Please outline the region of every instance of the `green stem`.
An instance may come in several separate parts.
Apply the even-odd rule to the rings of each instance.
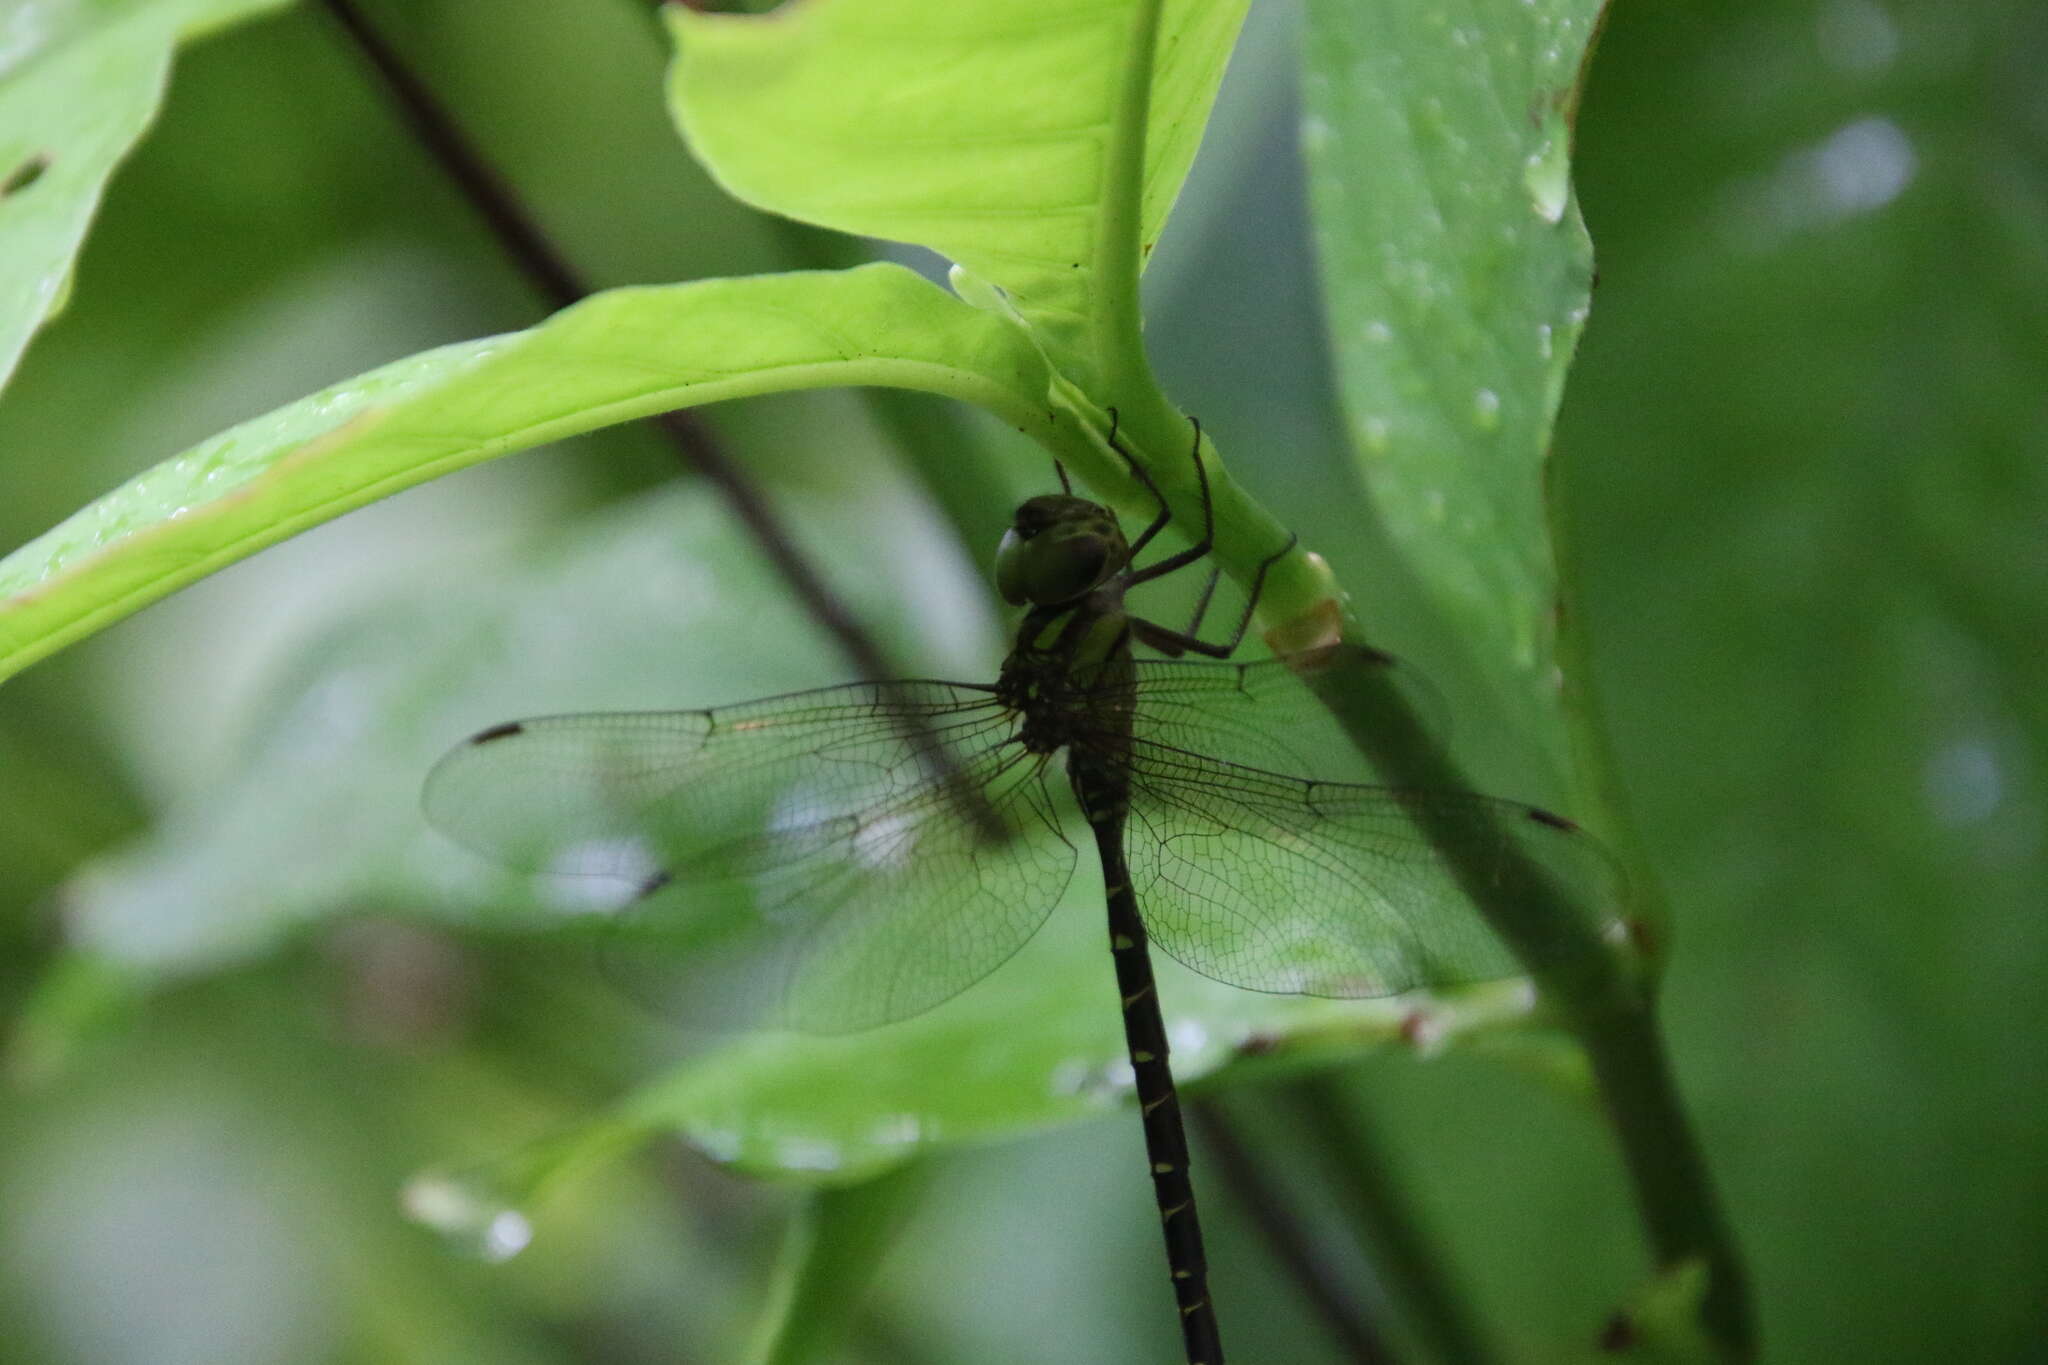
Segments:
[[[1298,1131],[1305,1142],[1319,1149],[1326,1167],[1335,1173],[1334,1190],[1348,1213],[1347,1224],[1361,1234],[1363,1252],[1405,1320],[1431,1358],[1446,1365],[1480,1365],[1490,1358],[1446,1267],[1424,1233],[1403,1183],[1393,1174],[1386,1155],[1334,1073],[1325,1070],[1283,1090],[1299,1120]]]
[[[1582,617],[1566,588],[1559,599],[1558,656],[1565,685],[1562,702],[1580,793],[1630,870],[1629,932],[1636,955],[1636,989],[1617,1001],[1612,1014],[1584,1013],[1576,1031],[1588,1057],[1628,1171],[1655,1262],[1666,1273],[1697,1257],[1707,1266],[1708,1282],[1701,1310],[1703,1325],[1729,1357],[1751,1360],[1758,1350],[1747,1273],[1715,1195],[1702,1151],[1685,1113],[1655,1014],[1655,1002],[1669,940],[1668,911],[1660,884],[1630,820],[1600,710]],[[1577,583],[1575,537],[1562,500],[1550,496],[1547,521],[1562,586]],[[1597,29],[1584,58],[1588,63],[1599,36]]]
[[[1646,999],[1604,1021],[1590,1017],[1577,1032],[1593,1068],[1603,1104],[1617,1137],[1656,1265],[1669,1273],[1693,1261],[1704,1261],[1709,1275],[1700,1314],[1708,1334],[1730,1360],[1754,1360],[1757,1346],[1748,1277],[1713,1189],[1704,1156],[1682,1105],[1651,1004]]]
[[[1522,849],[1513,808],[1416,802],[1409,811],[1491,927],[1511,949],[1587,1054],[1627,1169],[1660,1271],[1699,1260],[1709,1272],[1704,1325],[1730,1359],[1753,1359],[1755,1344],[1746,1276],[1670,1074],[1655,1020],[1653,986],[1627,944],[1607,937],[1603,919],[1586,914],[1573,895]],[[1304,656],[1299,672],[1396,791],[1467,791],[1472,786],[1428,733],[1390,678],[1353,650]]]
[[[1117,438],[1174,511],[1174,528],[1186,538],[1203,524],[1202,482],[1192,457],[1196,426],[1156,388],[1149,386],[1118,398]],[[1048,448],[1108,504],[1143,523],[1157,510],[1154,494],[1132,477],[1123,461],[1105,443],[1111,420],[1106,410],[1056,375],[1053,394],[1064,419],[1046,432]],[[1239,585],[1248,587],[1261,566],[1290,540],[1289,530],[1230,478],[1213,433],[1202,431],[1202,455],[1214,520],[1213,558]],[[1272,565],[1263,582],[1260,618],[1283,621],[1311,613],[1338,593],[1331,575],[1321,558],[1297,549]]]
[[[1668,907],[1623,795],[1594,679],[1589,639],[1570,586],[1584,581],[1577,562],[1577,544],[1564,502],[1546,487],[1547,522],[1559,587],[1556,651],[1562,683],[1560,702],[1575,776],[1574,807],[1595,823],[1630,873],[1631,931],[1644,975],[1653,983],[1661,973],[1668,944]],[[1553,465],[1546,479],[1558,477]]]
[[[1104,191],[1098,216],[1094,268],[1099,296],[1106,302],[1098,315],[1095,354],[1097,389],[1123,402],[1157,392],[1143,341],[1139,281],[1148,245],[1142,241],[1142,204],[1153,69],[1162,0],[1142,0],[1135,9],[1106,155]]]

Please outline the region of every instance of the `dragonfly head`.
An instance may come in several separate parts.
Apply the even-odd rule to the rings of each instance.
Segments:
[[[1014,605],[1054,605],[1082,597],[1122,568],[1128,556],[1127,544],[1114,514],[1103,506],[1078,497],[1063,494],[1035,496],[1019,506],[996,554],[996,583],[1005,600]]]

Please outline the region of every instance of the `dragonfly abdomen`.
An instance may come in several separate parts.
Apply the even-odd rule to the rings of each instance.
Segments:
[[[1148,950],[1148,938],[1122,847],[1126,784],[1077,755],[1073,784],[1092,825],[1103,871],[1110,938],[1135,1093],[1145,1134],[1148,1160],[1188,1361],[1220,1364],[1223,1358],[1218,1325],[1208,1289],[1206,1256],[1190,1173],[1188,1146],[1169,1059],[1169,1045]]]

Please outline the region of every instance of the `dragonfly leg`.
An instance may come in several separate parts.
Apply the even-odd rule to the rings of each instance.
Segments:
[[[1135,639],[1172,658],[1191,652],[1218,659],[1229,658],[1241,642],[1255,613],[1267,574],[1271,567],[1293,550],[1299,537],[1291,534],[1286,544],[1259,564],[1242,614],[1230,638],[1224,642],[1210,642],[1199,639],[1192,629],[1186,632],[1176,631],[1138,617],[1129,617],[1129,624]],[[1205,591],[1201,610],[1206,610],[1209,589]],[[1201,614],[1198,610],[1197,625]]]
[[[1221,576],[1221,565],[1212,565],[1211,572],[1198,601],[1189,625],[1185,629],[1184,634],[1192,637],[1199,636],[1201,625]]]
[[[1190,547],[1142,569],[1131,572],[1126,581],[1127,586],[1143,583],[1173,572],[1206,556],[1213,545],[1214,519],[1213,499],[1205,463],[1201,457],[1201,427],[1197,420],[1189,418],[1196,434],[1191,456],[1195,466],[1203,512],[1203,529],[1201,537]],[[1163,523],[1156,523],[1138,543],[1141,547]],[[1134,546],[1131,553],[1134,560],[1138,548]]]
[[[1131,618],[1132,632],[1141,642],[1174,658],[1190,651],[1218,659],[1229,657],[1241,642],[1253,618],[1268,570],[1295,547],[1299,537],[1291,535],[1286,544],[1259,565],[1245,607],[1229,640],[1220,644],[1200,640],[1199,633],[1221,572],[1214,570],[1203,590],[1188,629],[1178,632],[1139,618]],[[1198,420],[1190,418],[1195,437],[1190,454],[1195,467],[1203,512],[1203,529],[1200,538],[1186,549],[1141,569],[1127,569],[1124,578],[1126,588],[1162,577],[1206,557],[1213,547],[1214,529],[1213,494],[1201,452],[1202,431]],[[1131,546],[1126,563],[1134,561],[1139,553],[1171,519],[1171,510],[1156,484],[1126,448],[1116,440],[1118,420],[1116,409],[1110,408],[1112,424],[1108,439],[1110,446],[1125,459],[1133,474],[1160,502],[1161,512]]]
[[[1129,547],[1125,561],[1126,567],[1171,520],[1171,508],[1160,489],[1130,451],[1118,441],[1117,434],[1120,421],[1118,410],[1110,406],[1111,427],[1106,439],[1111,449],[1123,458],[1133,477],[1154,497],[1159,509],[1154,519]],[[1199,425],[1197,425],[1197,443],[1199,447]]]

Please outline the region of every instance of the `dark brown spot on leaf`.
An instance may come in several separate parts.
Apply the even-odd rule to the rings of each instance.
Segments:
[[[0,199],[11,197],[38,181],[51,164],[48,156],[40,153],[28,158],[21,163],[0,182]]]
[[[507,722],[489,728],[475,735],[470,742],[474,745],[479,745],[502,738],[523,733],[523,725],[517,722]]]
[[[1643,957],[1650,958],[1657,956],[1661,948],[1660,938],[1654,925],[1639,917],[1631,917],[1623,920],[1623,926],[1634,949]]]
[[[1598,1348],[1605,1353],[1619,1353],[1632,1349],[1636,1343],[1637,1334],[1633,1321],[1624,1313],[1617,1312],[1608,1320],[1598,1339]]]

